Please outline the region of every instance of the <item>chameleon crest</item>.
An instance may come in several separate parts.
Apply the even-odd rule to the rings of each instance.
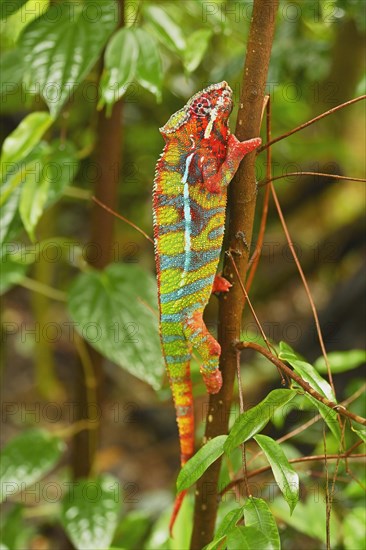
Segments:
[[[202,361],[200,369],[209,394],[220,392],[222,382],[221,373],[219,369],[220,345],[209,332],[203,320],[203,312],[212,292],[228,291],[231,284],[221,277],[216,276],[224,232],[227,188],[245,154],[249,153],[261,144],[260,137],[240,143],[229,130],[228,121],[233,106],[231,89],[225,81],[210,86],[192,96],[185,106],[174,114],[160,130],[166,143],[156,167],[153,195],[154,237],[159,302],[161,343],[176,411],[180,442],[182,466],[194,453],[194,428],[192,386],[190,375],[190,362],[193,351],[197,352]],[[171,523],[172,527],[185,492],[177,496]]]

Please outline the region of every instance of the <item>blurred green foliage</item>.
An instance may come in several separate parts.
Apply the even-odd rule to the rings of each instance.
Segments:
[[[159,405],[153,392],[141,399],[143,392],[128,376],[127,371],[158,389],[164,382],[158,340],[152,244],[127,224],[118,223],[113,250],[114,263],[103,272],[92,271],[86,260],[89,238],[90,199],[99,175],[94,155],[98,145],[98,116],[104,107],[109,116],[116,101],[124,98],[120,130],[123,134],[122,171],[118,176],[119,211],[148,233],[152,233],[151,194],[155,163],[164,143],[157,129],[199,89],[225,78],[233,88],[236,106],[231,121],[234,130],[252,6],[252,1],[187,0],[183,2],[142,0],[119,2],[115,0],[4,0],[1,4],[1,135],[1,256],[4,330],[8,362],[3,379],[10,381],[20,360],[29,361],[36,345],[24,344],[15,328],[27,315],[39,321],[36,308],[41,296],[45,318],[78,325],[77,330],[90,344],[123,369],[117,391],[126,397]],[[112,493],[113,478],[92,477],[99,497],[88,507],[83,499],[84,480],[75,493],[63,493],[63,500],[42,499],[37,513],[23,502],[19,483],[40,481],[58,463],[68,427],[60,436],[26,429],[19,413],[13,413],[18,434],[4,450],[5,466],[1,481],[14,484],[5,488],[8,509],[2,518],[1,550],[24,548],[51,529],[52,547],[61,548],[63,543],[57,528],[61,523],[77,548],[104,548],[110,544],[126,549],[188,548],[193,502],[187,498],[177,523],[175,540],[168,538],[170,495],[147,489],[154,470],[148,461],[141,464],[140,503],[132,502],[132,511],[120,505],[129,496]],[[281,0],[267,86],[272,101],[272,136],[279,135],[364,91],[365,3],[355,0],[293,2]],[[362,215],[366,200],[360,183],[292,177],[278,182],[279,193],[293,237],[298,246],[318,302],[325,310],[336,303],[339,309],[328,314],[340,330],[334,343],[329,335],[331,349],[362,348],[363,338],[359,310],[358,273],[362,266]],[[273,176],[304,170],[364,176],[364,106],[360,102],[273,146]],[[270,211],[263,261],[252,290],[263,320],[278,321],[301,327],[300,352],[314,360],[319,353],[307,327],[308,307],[288,259],[277,221]],[[258,485],[280,527],[282,548],[291,550],[301,545],[318,550],[325,542],[324,484],[314,483],[324,472],[316,466],[313,479],[300,467],[300,501],[291,517],[276,488]],[[332,548],[363,549],[364,518],[361,463],[348,467],[328,462],[329,476],[339,469],[340,479],[334,484],[341,497],[334,502],[331,523]],[[217,532],[229,547],[269,540],[266,525],[272,529],[271,547],[279,547],[277,529],[265,501],[260,497],[242,509],[231,495],[220,506]],[[286,412],[266,414],[251,436],[270,421],[273,436],[300,427],[313,414],[326,412],[315,402],[297,395]],[[352,397],[362,384],[357,371],[365,356],[358,350],[329,354],[339,380],[341,399]],[[262,358],[245,358],[246,391],[253,409],[278,379]],[[288,458],[324,452],[321,423],[315,423],[283,446],[278,463],[288,472]],[[283,347],[282,354],[302,377],[331,398],[321,358],[315,364],[316,369]],[[68,374],[76,341],[51,342],[51,354]],[[223,464],[221,480],[226,484],[240,468],[241,455],[236,448]],[[71,480],[66,458],[50,481],[60,485]],[[236,525],[243,513],[258,515],[261,528]],[[120,345],[113,327],[121,313],[128,349]],[[328,452],[338,452],[339,424],[326,437]],[[43,387],[34,389],[53,402],[57,393],[45,377]],[[365,437],[355,427],[346,434],[347,448]],[[195,397],[199,400],[204,391],[194,364]],[[258,181],[265,177],[266,158],[262,154],[258,160]],[[365,414],[361,398],[349,406],[357,414]],[[97,319],[103,330],[102,340],[89,328]],[[250,325],[242,328],[246,338],[259,341]],[[118,9],[124,6],[124,27],[118,28]],[[260,449],[252,440],[247,443],[252,456]],[[17,412],[17,395],[5,394]],[[208,307],[208,320],[215,320],[214,304]],[[142,328],[136,342],[132,322]],[[168,398],[164,388],[157,393],[162,402]],[[273,341],[280,341],[284,334],[268,334]],[[9,455],[18,475],[10,474]],[[235,424],[247,428],[244,415]],[[51,360],[40,367],[52,372]],[[254,465],[267,464],[260,455]],[[49,271],[44,278],[44,261]]]

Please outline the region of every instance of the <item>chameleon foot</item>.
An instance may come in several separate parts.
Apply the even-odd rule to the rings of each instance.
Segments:
[[[214,281],[212,289],[212,293],[228,292],[232,285],[229,281],[220,275],[216,275]]]

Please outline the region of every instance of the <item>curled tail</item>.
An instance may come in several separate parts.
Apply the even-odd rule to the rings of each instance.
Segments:
[[[190,365],[191,351],[190,346],[184,336],[172,335],[164,337],[164,331],[162,331],[163,346],[165,359],[176,412],[176,417],[178,426],[181,458],[181,467],[194,455],[194,425],[193,402],[192,386],[190,374]],[[172,534],[173,527],[185,495],[187,491],[181,491],[176,498],[169,526],[170,534]]]

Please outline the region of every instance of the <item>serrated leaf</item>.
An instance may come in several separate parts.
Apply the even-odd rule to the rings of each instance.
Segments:
[[[101,101],[99,106],[105,104],[112,105],[122,97],[127,89],[127,85],[134,77],[137,63],[139,48],[135,33],[133,29],[121,28],[113,37],[109,42],[105,54],[105,71],[101,80]]]
[[[344,351],[340,351],[332,352],[328,353],[328,358],[332,373],[334,374],[344,372],[355,369],[361,365],[366,362],[366,350],[354,349],[355,350]],[[320,356],[315,362],[314,367],[321,373],[327,374],[327,369],[324,357]]]
[[[27,89],[34,89],[34,93],[40,93],[53,115],[57,115],[64,103],[72,94],[80,83],[90,71],[97,60],[108,38],[118,23],[118,6],[115,0],[99,0],[92,2],[89,7],[84,4],[70,4],[66,2],[51,5],[47,12],[26,27],[20,37],[19,45],[22,50],[27,71],[24,78]]]
[[[177,479],[177,491],[178,493],[188,488],[198,480],[208,468],[214,462],[224,453],[224,444],[227,438],[227,435],[222,435],[214,438],[207,442],[182,468]]]
[[[289,462],[280,445],[270,437],[258,434],[254,438],[265,454],[270,465],[276,482],[289,506],[290,510],[290,513],[292,513],[299,499],[299,477]]]
[[[225,446],[225,452],[229,454],[235,447],[248,440],[260,431],[270,420],[275,410],[283,406],[296,396],[296,392],[292,390],[282,389],[278,389],[270,392],[265,399],[255,406],[240,415],[236,420],[228,436]]]
[[[149,33],[142,29],[139,28],[135,30],[135,34],[139,47],[139,52],[136,71],[136,78],[142,87],[154,94],[159,103],[161,100],[162,81],[163,77],[161,61],[156,43],[152,36]]]
[[[186,46],[185,39],[180,28],[169,15],[161,6],[153,6],[149,5],[144,8],[144,14],[152,26],[158,39],[173,52],[183,52]]]
[[[255,526],[264,536],[267,540],[266,548],[273,550],[280,550],[281,547],[279,533],[274,517],[267,504],[263,499],[253,497],[249,497],[244,506],[245,526]]]
[[[0,159],[1,165],[1,174],[4,179],[9,170],[9,165],[13,163],[18,163],[22,160],[36,147],[43,135],[53,122],[53,118],[47,112],[33,112],[25,117],[14,131],[5,139],[2,150]]]
[[[199,29],[191,34],[187,39],[186,47],[184,53],[184,63],[185,69],[189,72],[193,72],[200,64],[206,52],[213,32],[209,29]]]
[[[256,526],[250,525],[252,526],[238,526],[233,530],[229,534],[227,538],[227,550],[252,550],[256,549],[265,550],[271,550],[271,546],[269,545],[268,540],[260,530]]]
[[[81,550],[104,550],[109,547],[116,529],[121,505],[121,497],[119,489],[119,480],[109,475],[105,475],[95,479],[79,480],[74,483],[69,493],[65,495],[62,503],[61,522],[76,549]]]
[[[0,72],[1,76],[0,87],[0,95],[4,95],[14,93],[22,79],[24,67],[23,66],[23,61],[20,50],[16,48],[2,53],[0,59]]]
[[[1,20],[5,19],[20,9],[28,0],[2,0],[0,6],[0,18]]]
[[[157,291],[155,279],[138,265],[112,264],[102,272],[90,271],[77,277],[69,292],[69,311],[72,318],[77,324],[76,328],[91,345],[111,360],[158,390],[164,370],[159,338],[158,321],[155,311],[157,307]]]
[[[38,481],[54,467],[60,458],[65,447],[63,441],[46,431],[37,429],[31,429],[24,432],[10,441],[5,447],[1,454],[0,471],[0,502],[3,502],[7,497],[20,491]]]

